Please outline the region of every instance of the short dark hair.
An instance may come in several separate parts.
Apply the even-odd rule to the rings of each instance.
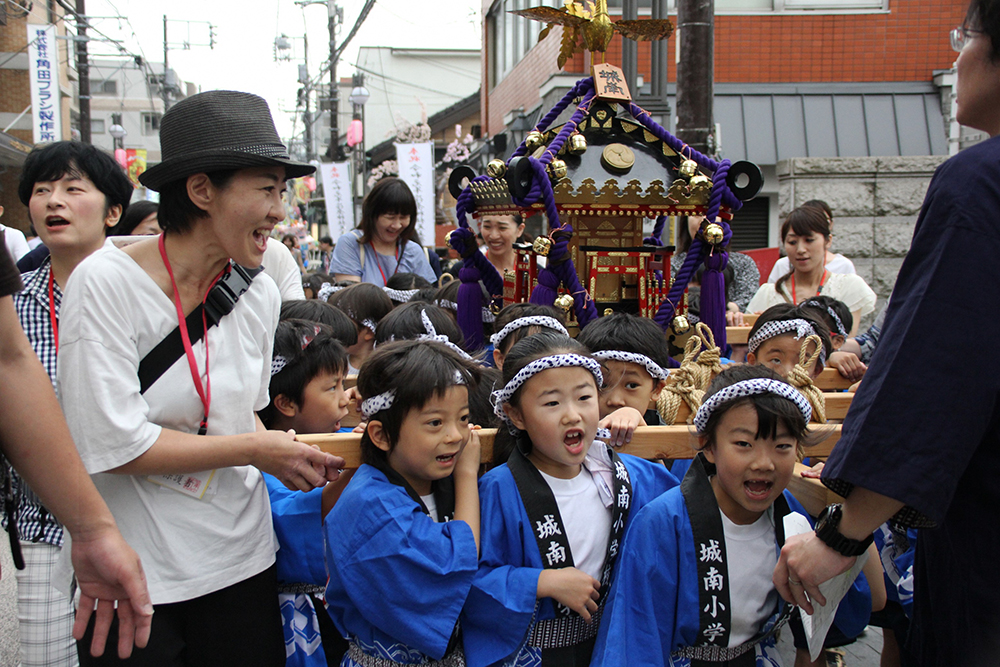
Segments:
[[[369,320],[376,324],[393,309],[393,304],[382,288],[370,283],[356,283],[332,294],[328,299],[328,303],[343,311],[357,326],[364,326],[364,321]]]
[[[812,444],[809,434],[807,421],[795,403],[788,399],[772,393],[766,393],[747,397],[739,397],[720,403],[712,412],[701,435],[707,437],[706,448],[714,446],[716,429],[724,414],[734,407],[744,404],[752,404],[757,414],[757,422],[756,438],[776,439],[779,424],[784,424],[792,436],[801,444]],[[757,379],[772,379],[787,384],[786,380],[772,370],[762,366],[755,366],[744,364],[731,364],[712,380],[704,396],[705,400],[725,388],[742,381]]]
[[[964,25],[983,32],[989,36],[991,42],[990,57],[994,63],[1000,60],[1000,3],[995,0],[971,0],[967,12]]]
[[[324,301],[314,299],[310,300],[293,300],[283,302],[280,311],[280,320],[298,319],[322,324],[330,328],[330,335],[338,340],[346,347],[356,344],[358,331],[353,322],[345,313]]]
[[[561,312],[550,306],[528,303],[515,303],[504,307],[496,317],[494,324],[494,331],[499,332],[508,324],[519,318],[534,316],[544,316],[553,318],[562,324],[565,324],[564,318]],[[538,326],[519,327],[506,336],[500,343],[500,352],[505,353],[517,342],[526,336],[548,330],[547,328]]]
[[[411,272],[398,272],[387,279],[385,286],[396,290],[411,290],[432,287],[431,283],[421,276]]]
[[[196,205],[190,198],[187,191],[188,176],[163,185],[159,189],[160,194],[158,216],[159,225],[164,232],[184,232],[190,229],[196,220],[208,217],[208,213]],[[223,189],[227,187],[239,169],[213,171],[205,173],[213,185],[218,188]]]
[[[333,277],[322,273],[312,273],[303,276],[303,289],[307,289],[311,290],[313,294],[312,299],[318,298],[319,291],[324,283],[332,285],[335,282]]]
[[[110,229],[107,236],[126,236],[131,235],[138,225],[149,216],[157,213],[159,207],[156,202],[145,200],[141,200],[131,204],[121,218],[117,225]]]
[[[780,243],[784,245],[784,240],[790,232],[798,236],[807,236],[811,234],[821,234],[828,241],[831,237],[830,219],[825,215],[823,209],[813,206],[803,205],[793,210],[782,224],[780,232]],[[794,274],[794,266],[790,266],[789,271],[775,282],[775,290],[781,295],[782,285]]]
[[[380,216],[386,214],[408,215],[411,223],[400,233],[399,242],[403,246],[414,237],[417,214],[416,202],[412,192],[407,184],[401,179],[394,177],[387,177],[378,181],[365,198],[362,205],[362,217],[358,227],[363,233],[358,242],[364,244],[371,242],[375,234],[377,221]]]
[[[798,307],[804,312],[811,314],[825,323],[832,334],[839,333],[836,320],[827,309],[832,309],[840,320],[845,330],[844,337],[848,336],[853,326],[853,314],[845,303],[827,295],[818,295],[807,300]]]
[[[439,307],[431,304],[414,302],[404,304],[394,309],[378,322],[378,326],[375,338],[376,346],[396,340],[408,340],[427,333],[422,320],[422,314],[426,314],[437,334],[447,336],[452,343],[461,347],[464,341],[463,335],[455,321],[446,311]]]
[[[318,242],[322,244],[325,244],[333,246],[335,244],[330,236],[324,235],[319,238]]]
[[[413,409],[420,409],[433,397],[439,397],[456,384],[456,372],[460,375],[471,395],[480,380],[481,370],[478,364],[461,356],[443,344],[432,341],[395,341],[378,347],[365,362],[358,375],[357,388],[364,400],[388,391],[395,393],[391,406],[372,414],[369,421],[376,420],[381,423],[391,450],[398,443],[401,426],[408,412]],[[388,465],[387,453],[376,446],[366,431],[361,438],[361,456],[364,463],[380,467]]]
[[[92,145],[76,141],[59,141],[34,148],[27,156],[21,170],[21,176],[18,187],[18,196],[23,205],[28,206],[36,183],[59,180],[66,175],[87,177],[105,196],[105,211],[116,205],[122,207],[122,217],[127,211],[135,188],[123,169],[111,155]],[[111,230],[105,229],[106,234]]]
[[[638,317],[627,313],[616,312],[593,320],[582,330],[577,340],[592,352],[615,350],[639,354],[649,357],[662,368],[667,368],[670,358],[668,345],[663,330],[651,319]]]
[[[343,345],[334,337],[329,327],[312,321],[292,319],[279,321],[274,337],[273,358],[282,357],[286,362],[285,366],[271,376],[269,387],[270,403],[258,415],[265,427],[270,428],[275,421],[277,409],[273,403],[278,395],[283,395],[301,405],[304,389],[317,375],[324,372],[345,375],[348,368],[348,355]]]
[[[821,340],[827,359],[831,353],[832,346],[830,331],[826,324],[815,316],[814,312],[806,312],[800,307],[785,303],[781,303],[770,307],[761,313],[751,328],[748,337],[749,341],[764,324],[775,321],[783,321],[795,319],[803,319],[811,325]]]
[[[418,288],[415,294],[411,297],[410,302],[420,302],[432,304],[436,304],[439,288],[434,287]]]
[[[826,201],[817,199],[805,201],[802,205],[804,207],[808,207],[817,208],[823,211],[832,222],[833,218],[832,210]]]

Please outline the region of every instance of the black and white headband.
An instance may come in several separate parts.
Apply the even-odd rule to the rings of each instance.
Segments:
[[[332,283],[324,282],[319,289],[316,296],[317,299],[323,301],[327,301],[332,294],[345,288],[343,287],[330,284]]]
[[[784,381],[766,378],[757,378],[738,382],[720,390],[706,399],[698,410],[694,418],[693,423],[698,433],[704,435],[709,420],[714,410],[721,404],[734,399],[770,393],[787,399],[793,402],[799,410],[808,424],[812,415],[812,409],[808,400],[796,388]]]
[[[437,299],[434,304],[444,309],[457,313],[458,309],[458,303],[444,299]],[[482,309],[482,322],[491,323],[495,321],[495,315],[490,308],[484,306]]]
[[[668,371],[660,366],[646,355],[619,350],[603,350],[598,352],[594,352],[592,356],[599,361],[605,361],[609,360],[637,364],[643,366],[654,380],[661,381],[665,381],[668,376]]]
[[[445,335],[437,333],[435,328],[428,315],[426,310],[421,310],[421,318],[426,333],[416,336],[415,340],[430,340],[442,343],[454,351],[465,359],[472,360],[471,356],[459,346],[454,343]]]
[[[766,340],[789,333],[794,333],[796,340],[804,339],[811,335],[818,335],[812,324],[804,319],[797,318],[795,319],[771,321],[761,326],[748,341],[748,352],[755,352]],[[821,366],[826,364],[826,351],[821,341],[819,361]]]
[[[381,411],[388,409],[393,405],[396,394],[396,390],[392,389],[372,397],[363,400],[361,404],[362,420],[369,421],[373,415]],[[466,376],[459,370],[455,368],[454,375],[454,385],[467,385]]]
[[[825,310],[834,320],[837,326],[837,333],[846,338],[848,334],[841,319],[836,312],[831,306],[821,304],[819,301],[811,300],[803,304],[805,306]]]
[[[603,384],[603,377],[600,364],[593,358],[573,353],[566,353],[539,358],[529,363],[524,367],[501,389],[494,391],[492,395],[494,411],[497,416],[509,423],[509,419],[503,409],[503,404],[509,402],[512,395],[529,379],[536,374],[542,371],[555,368],[570,367],[581,367],[591,372],[595,378],[598,388]]]
[[[281,355],[277,355],[272,358],[270,376],[273,377],[287,366],[289,362],[287,358]],[[305,350],[315,337],[321,332],[321,328],[318,324],[313,327],[313,335],[304,334],[301,343],[301,349]]]
[[[492,335],[490,341],[495,348],[499,348],[503,340],[513,332],[518,329],[530,326],[536,326],[543,327],[554,330],[564,335],[569,335],[564,326],[555,318],[548,316],[527,316],[513,320],[502,328],[499,332]]]
[[[409,290],[399,290],[387,287],[383,287],[384,291],[391,300],[398,303],[402,303],[409,302],[410,300],[419,290],[415,289]]]

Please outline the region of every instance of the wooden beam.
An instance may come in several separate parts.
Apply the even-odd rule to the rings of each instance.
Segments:
[[[827,420],[843,420],[848,410],[853,399],[854,394],[845,392],[824,392]],[[690,408],[686,403],[682,403],[678,409],[676,419],[677,423],[686,423],[691,414]],[[650,409],[656,410],[655,402],[650,402]]]
[[[818,479],[801,477],[801,472],[808,469],[804,464],[796,463],[792,478],[787,488],[812,516],[817,516],[828,505],[832,503],[843,502],[843,498],[832,492]]]
[[[617,450],[647,459],[688,459],[693,458],[697,441],[692,427],[686,425],[640,427],[636,429],[631,443]],[[346,468],[357,468],[360,464],[360,434],[349,433],[339,434],[297,434],[297,440],[316,446],[321,450],[344,458]],[[811,425],[809,429],[822,433],[824,437],[821,442],[807,449],[807,456],[828,456],[839,438],[841,430],[840,425]],[[481,429],[479,433],[482,446],[481,460],[488,463],[492,458],[492,448],[497,429]]]

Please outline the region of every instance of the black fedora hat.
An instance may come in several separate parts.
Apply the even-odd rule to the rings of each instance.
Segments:
[[[140,183],[151,189],[158,190],[163,186],[196,173],[277,165],[284,165],[287,179],[312,174],[316,169],[312,165],[291,160],[277,132],[267,102],[257,95],[234,91],[209,91],[191,96],[171,107],[161,119],[159,135],[163,160],[139,176]]]

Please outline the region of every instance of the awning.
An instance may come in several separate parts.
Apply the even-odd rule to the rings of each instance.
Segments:
[[[23,164],[28,153],[32,150],[33,146],[20,140],[13,136],[4,132],[0,132],[0,164],[10,167],[18,167]]]

